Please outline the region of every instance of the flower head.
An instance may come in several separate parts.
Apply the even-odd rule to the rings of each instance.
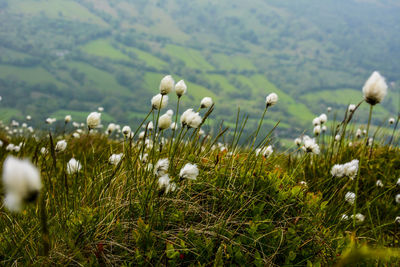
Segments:
[[[109,158],[109,163],[116,166],[117,165],[118,165],[122,158],[123,154],[124,153],[119,153],[121,154],[112,154]]]
[[[321,122],[319,117],[317,117],[313,119],[313,125],[316,126],[317,126],[321,124]]]
[[[347,192],[345,195],[345,201],[352,205],[354,204],[356,196],[355,193],[351,192]]]
[[[64,121],[66,122],[64,123],[69,123],[72,119],[71,115],[66,115]]]
[[[101,113],[95,112],[93,112],[89,114],[87,118],[87,125],[89,129],[93,129],[100,125],[101,121]]]
[[[387,93],[387,89],[388,87],[385,81],[384,77],[381,76],[379,72],[376,71],[372,73],[372,74],[366,82],[362,90],[364,95],[364,100],[371,105],[375,105],[381,102],[386,95]]]
[[[327,121],[327,115],[324,113],[319,116],[320,122],[322,124],[326,123]]]
[[[382,181],[381,180],[377,180],[376,185],[378,187],[383,187],[384,186]]]
[[[199,113],[194,112],[193,109],[187,109],[182,115],[180,119],[182,126],[186,126],[192,128],[198,128],[200,125],[202,121],[202,119]]]
[[[78,162],[75,158],[71,158],[69,162],[67,164],[67,173],[70,174],[74,174],[80,171],[82,167],[79,161]]]
[[[57,152],[61,152],[65,151],[65,150],[67,146],[67,142],[64,140],[60,140],[62,141],[58,141],[55,147],[55,151]]]
[[[196,164],[193,164],[187,163],[180,171],[179,177],[183,179],[184,178],[192,180],[196,180],[197,176],[198,176],[199,172],[198,168]]]
[[[3,167],[3,184],[5,189],[6,195],[4,202],[6,208],[12,211],[20,211],[21,207],[24,202],[30,202],[35,200],[38,195],[40,190],[42,186],[39,171],[30,161],[26,160],[20,160],[12,156],[8,156],[4,162]]]
[[[167,173],[169,166],[169,160],[166,158],[162,159],[159,159],[154,168],[154,174],[158,177],[160,177]]]
[[[258,156],[260,154],[267,158],[272,155],[273,151],[273,149],[271,145],[269,146],[264,148],[260,148],[256,149],[256,155]]]
[[[266,105],[267,107],[275,105],[278,101],[278,95],[276,93],[273,93],[269,94],[266,98]]]
[[[302,142],[301,138],[296,138],[294,141],[295,144],[299,147],[300,146]]]
[[[158,126],[160,130],[164,130],[169,128],[171,125],[172,119],[171,121],[171,116],[167,115],[169,114],[165,114],[161,116],[160,117],[158,122]]]
[[[209,108],[213,105],[213,101],[211,97],[205,97],[201,100],[200,107],[203,108]]]
[[[186,93],[187,89],[187,87],[184,81],[185,80],[180,80],[175,86],[175,91],[177,95],[179,98]]]
[[[319,136],[321,132],[321,127],[322,126],[318,125],[314,127],[313,132],[315,136]]]
[[[389,124],[394,124],[395,123],[395,119],[393,118],[391,118],[388,120]]]
[[[124,126],[122,129],[122,131],[123,135],[127,138],[131,133],[131,128],[128,126]]]
[[[174,80],[171,75],[167,75],[161,80],[159,90],[160,88],[160,92],[162,95],[166,95],[171,92],[174,88],[175,81]]]
[[[158,110],[163,108],[167,106],[168,102],[168,96],[166,95],[158,94],[154,96],[151,101],[152,107],[153,109],[157,109]]]
[[[400,204],[400,194],[397,194],[395,197],[395,199],[396,203]]]
[[[316,155],[320,153],[320,149],[318,145],[315,140],[316,139],[311,139],[310,137],[306,136],[303,137],[303,142],[304,144],[302,148],[305,152],[310,153],[316,154]]]

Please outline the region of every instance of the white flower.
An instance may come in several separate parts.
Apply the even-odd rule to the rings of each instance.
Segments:
[[[127,137],[129,136],[131,132],[131,128],[129,126],[125,126],[122,128],[122,132],[126,138]]]
[[[382,181],[381,180],[377,180],[376,185],[378,187],[383,187],[384,186]]]
[[[395,199],[396,203],[400,204],[400,194],[397,194],[395,197]]]
[[[32,118],[30,115],[27,115],[26,118],[26,120],[30,121]]]
[[[271,145],[269,146],[264,148],[260,148],[256,149],[256,155],[258,156],[260,154],[267,158],[272,155],[273,151],[273,149]]]
[[[313,132],[315,136],[319,136],[321,132],[321,127],[322,126],[318,125],[314,127]]]
[[[395,119],[393,118],[391,118],[388,120],[389,124],[394,124],[395,123]]]
[[[203,108],[209,108],[213,105],[213,101],[211,97],[205,97],[201,100],[200,107]]]
[[[400,216],[399,216],[395,218],[395,223],[396,223],[400,224]]]
[[[387,93],[387,89],[388,87],[385,81],[384,77],[381,76],[379,72],[376,71],[372,73],[372,74],[366,82],[362,90],[364,95],[364,100],[371,105],[375,105],[381,102],[386,95]]]
[[[174,113],[175,112],[171,109],[170,109],[165,113],[169,116],[172,117]]]
[[[21,127],[22,125],[22,128],[27,128],[27,123],[22,123]]]
[[[15,145],[11,143],[10,143],[6,146],[6,150],[9,151],[14,151],[14,149]]]
[[[124,153],[119,153],[121,154],[112,154],[109,158],[109,163],[113,165],[118,165],[122,158],[123,154]]]
[[[149,131],[153,131],[154,127],[153,123],[154,122],[150,121],[147,126],[147,128]]]
[[[184,178],[192,180],[196,180],[196,179],[199,174],[199,172],[198,168],[196,164],[192,164],[188,163],[180,170],[180,174],[179,175],[182,180]]]
[[[359,213],[358,212],[355,216],[356,220],[359,222],[363,222],[365,220],[365,216],[363,214]],[[351,215],[351,218],[354,218],[354,215]]]
[[[361,138],[362,134],[362,133],[361,129],[357,129],[356,133],[356,137],[357,139]]]
[[[154,170],[154,174],[158,177],[162,176],[167,173],[169,166],[169,160],[166,158],[158,160],[158,161],[155,166]]]
[[[47,118],[46,121],[46,123],[51,125],[52,124],[55,122],[56,122],[56,118]]]
[[[166,95],[156,94],[151,100],[152,108],[155,109],[161,109],[167,106],[168,102],[168,96]]]
[[[305,136],[304,135],[303,140],[304,145],[302,149],[306,152],[309,153],[318,154],[320,153],[320,149],[318,145],[317,143],[316,145],[315,139],[312,139],[307,136]]]
[[[373,145],[373,141],[374,141],[372,137],[368,139],[367,144],[368,146],[372,146]]]
[[[168,194],[169,192],[173,192],[175,191],[177,187],[175,183],[171,182],[173,183],[170,182],[166,187],[165,193]]]
[[[365,128],[362,132],[364,136],[365,135],[366,135],[367,132]]]
[[[141,161],[142,162],[144,163],[147,162],[148,158],[148,154],[146,153],[144,154],[142,155],[144,156],[140,155],[139,158]]]
[[[55,147],[55,151],[58,152],[62,152],[66,149],[67,145],[67,142],[64,140],[60,140],[62,141],[58,141]]]
[[[317,126],[321,124],[320,118],[319,117],[315,117],[317,118],[314,118],[312,122],[314,126]]]
[[[80,124],[76,122],[74,122],[72,123],[73,127],[77,128],[80,127]]]
[[[178,125],[174,122],[173,122],[170,127],[172,130],[177,130],[178,129]]]
[[[74,132],[72,135],[73,137],[78,139],[79,137],[80,139],[80,134],[78,132]]]
[[[162,95],[166,95],[171,92],[174,88],[175,81],[174,80],[171,75],[167,75],[161,80],[159,90],[160,88],[160,92]]]
[[[399,186],[400,186],[400,178],[398,178],[396,185]]]
[[[78,162],[75,158],[71,158],[69,162],[67,164],[67,173],[71,175],[72,174],[74,174],[80,171],[82,167],[79,161]]]
[[[347,215],[345,214],[344,213],[341,217],[341,221],[347,221],[349,219]]]
[[[65,123],[69,123],[72,119],[71,115],[69,115],[65,116],[65,120],[64,118]]]
[[[42,155],[46,155],[48,152],[47,148],[43,147],[42,147],[40,151]]]
[[[171,121],[171,116],[167,115],[169,114],[165,114],[161,116],[160,117],[158,122],[158,126],[160,130],[164,130],[169,128],[171,124],[172,120]]]
[[[340,141],[341,137],[338,133],[335,137],[335,141]]]
[[[332,167],[331,172],[331,173],[333,177],[337,177],[340,178],[344,176],[344,170],[343,165],[337,164],[336,164]]]
[[[40,174],[38,170],[30,161],[26,160],[20,160],[12,156],[8,156],[4,162],[3,167],[3,183],[6,195],[4,202],[6,208],[12,211],[19,211],[23,202],[30,202],[35,200],[38,195],[42,185],[41,183]]]
[[[327,107],[327,111],[329,114],[332,110],[332,108],[331,107]]]
[[[101,112],[105,111],[104,110],[104,108],[102,107],[98,107],[98,111]]]
[[[140,132],[138,137],[140,140],[144,139],[145,133],[143,130],[142,132]]]
[[[178,97],[180,97],[186,93],[187,89],[187,87],[184,81],[185,80],[180,80],[175,86],[175,91]]]
[[[170,182],[170,178],[169,178],[168,174],[165,174],[161,176],[158,180],[159,189],[166,188],[168,186]]]
[[[322,124],[326,123],[327,121],[327,115],[324,113],[319,116],[320,122]]]
[[[266,98],[266,105],[267,107],[275,105],[278,101],[278,95],[276,93],[273,93],[269,94]]]
[[[356,106],[355,104],[350,104],[348,107],[348,112],[351,113],[355,110]]]
[[[321,130],[324,134],[327,130],[327,127],[328,126],[324,125],[321,127]]]
[[[294,143],[298,146],[300,146],[302,142],[301,138],[296,138],[294,141]]]
[[[106,134],[111,134],[116,128],[116,124],[112,123],[110,123],[107,128],[106,132],[108,133]]]
[[[100,125],[101,121],[101,113],[95,112],[93,112],[89,114],[87,118],[87,125],[89,129],[93,129]]]
[[[180,119],[182,126],[187,126],[191,128],[198,128],[200,125],[202,121],[202,119],[199,113],[194,112],[193,109],[187,109],[182,115]]]
[[[353,205],[356,197],[355,193],[351,192],[347,192],[345,195],[345,201],[352,205]]]
[[[346,176],[353,180],[357,174],[358,173],[358,169],[359,161],[356,159],[350,162],[343,165],[344,173]]]
[[[3,141],[0,140],[0,147],[3,147]]]
[[[299,184],[305,187],[309,186],[308,185],[306,181],[300,181]]]

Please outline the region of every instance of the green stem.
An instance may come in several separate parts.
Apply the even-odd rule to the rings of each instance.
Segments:
[[[252,143],[251,148],[254,149],[254,145],[256,141],[257,137],[262,125],[264,118],[268,108],[268,107],[267,105],[264,111],[260,121],[256,132]]]

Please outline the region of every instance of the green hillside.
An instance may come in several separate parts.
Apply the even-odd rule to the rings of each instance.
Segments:
[[[234,122],[237,108],[249,114],[251,125],[256,125],[266,94],[277,92],[281,101],[267,119],[280,119],[282,123],[281,135],[290,137],[294,134],[291,128],[304,129],[313,117],[329,106],[343,110],[344,103],[357,102],[361,99],[361,87],[372,71],[379,70],[391,84],[390,92],[382,108],[377,109],[376,122],[397,113],[399,96],[393,92],[398,89],[400,66],[400,16],[400,6],[396,1],[300,0],[295,2],[282,0],[234,2],[226,0],[216,1],[152,0],[148,1],[106,0],[0,0],[0,94],[3,98],[0,108],[3,120],[21,119],[30,113],[37,124],[52,114],[60,116],[63,111],[79,114],[104,106],[107,115],[121,123],[133,124],[138,114],[145,114],[151,106],[141,99],[150,99],[157,91],[159,81],[164,75],[171,74],[176,80],[185,79],[189,89],[183,104],[184,108],[195,107],[204,95],[212,96],[216,104],[215,117],[228,123]],[[171,106],[177,101],[171,96]]]

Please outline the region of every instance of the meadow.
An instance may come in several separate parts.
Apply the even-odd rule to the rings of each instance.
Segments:
[[[249,135],[243,133],[249,117],[238,110],[235,123],[229,128],[222,125],[217,131],[207,125],[219,103],[208,97],[203,98],[199,106],[183,111],[181,107],[192,90],[182,80],[175,84],[171,76],[164,77],[160,84],[160,92],[150,100],[147,114],[139,124],[124,127],[112,122],[106,127],[101,124],[102,107],[88,115],[85,123],[74,121],[74,115],[65,114],[65,120],[46,119],[48,130],[36,130],[29,126],[32,117],[28,113],[25,121],[2,121],[0,135],[2,171],[0,219],[0,265],[11,265],[138,266],[239,266],[243,265],[266,266],[343,266],[356,265],[395,266],[399,264],[400,191],[398,118],[386,121],[384,127],[371,125],[374,107],[379,106],[388,89],[383,77],[375,72],[365,84],[358,105],[350,105],[345,111],[329,109],[312,121],[314,137],[300,133],[289,150],[282,151],[274,148],[278,141],[274,134],[279,127],[279,121],[267,129],[263,125],[271,112],[280,104],[278,95],[272,92],[266,97],[258,124]],[[367,107],[369,111],[368,121],[353,123],[354,115]],[[167,97],[174,100],[173,105],[167,103]]]

